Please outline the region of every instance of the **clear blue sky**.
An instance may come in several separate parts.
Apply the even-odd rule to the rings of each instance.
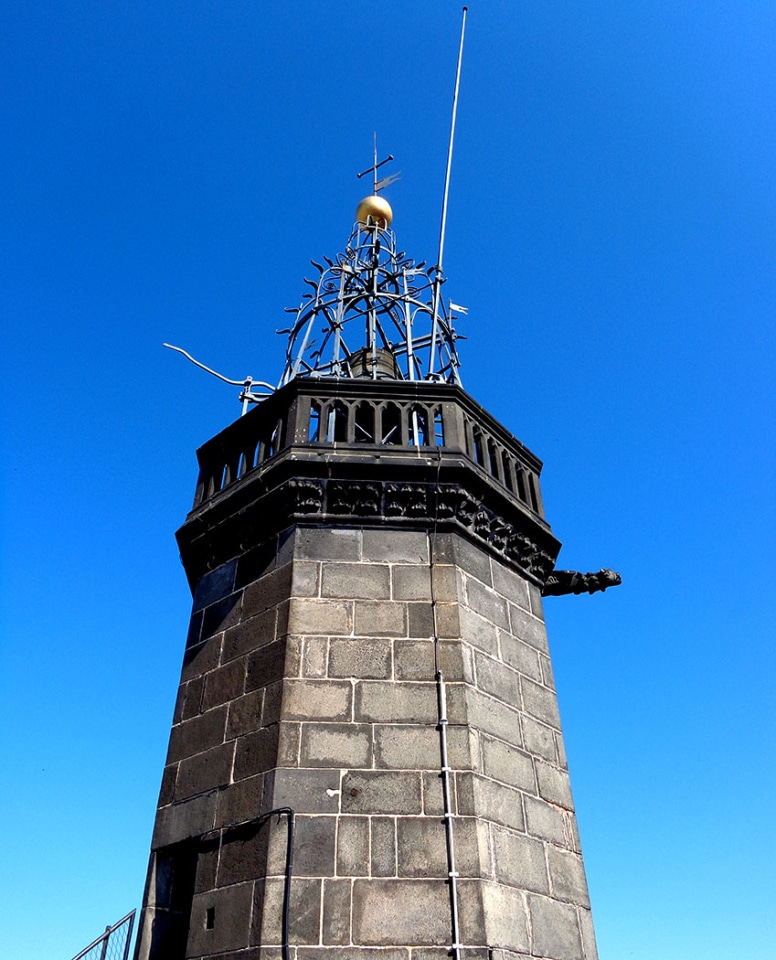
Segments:
[[[735,0],[471,1],[445,257],[449,296],[470,308],[461,345],[463,385],[543,460],[547,517],[564,545],[560,565],[587,570],[609,565],[623,572],[624,585],[603,595],[551,599],[545,604],[601,960],[704,960],[711,956],[772,960],[776,953],[773,893],[774,835],[774,317],[776,305],[776,4]],[[404,176],[389,192],[401,249],[434,262],[460,12],[458,2],[153,2],[10,0],[0,36],[0,306],[4,327],[2,512],[1,819],[5,826],[0,877],[4,957],[65,960],[140,900],[188,615],[189,595],[173,537],[191,504],[196,476],[194,449],[240,413],[234,391],[160,347],[170,340],[229,376],[277,380],[282,368],[284,307],[298,304],[309,260],[342,248],[363,189],[353,174],[370,163],[373,130]]]

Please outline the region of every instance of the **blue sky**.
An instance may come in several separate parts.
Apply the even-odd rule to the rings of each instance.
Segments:
[[[548,599],[546,611],[601,960],[703,960],[712,954],[770,960],[776,951],[773,899],[774,694],[774,320],[776,293],[776,8],[771,1],[470,2],[445,258],[448,295],[469,308],[460,345],[464,387],[544,460],[543,489],[548,519],[563,545],[561,567],[620,569],[625,584],[601,596]],[[190,605],[173,536],[194,497],[196,447],[239,414],[236,393],[160,347],[175,342],[230,377],[280,378],[285,342],[274,333],[301,297],[309,259],[335,254],[345,243],[362,189],[354,174],[371,163],[372,131],[404,177],[389,190],[400,247],[420,260],[435,257],[460,11],[459,3],[150,2],[9,2],[0,47],[0,309],[3,317],[2,652],[0,674],[3,852],[0,876],[4,956],[66,959],[139,901]]]

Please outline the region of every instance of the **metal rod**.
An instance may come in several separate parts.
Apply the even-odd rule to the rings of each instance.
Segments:
[[[294,810],[288,807],[277,810],[278,816],[285,814],[287,818],[287,842],[282,924],[282,960],[289,960],[289,921],[290,899],[290,887],[292,874],[294,839]]]
[[[100,956],[100,960],[104,960],[107,954],[108,942],[111,932],[111,928],[109,924],[106,928],[103,940]]]
[[[129,917],[127,939],[126,937],[123,960],[128,960],[130,945],[132,937],[135,917],[135,911],[132,911]]]
[[[467,9],[465,5],[462,9],[462,21],[453,100],[451,123],[441,215],[439,245],[434,284],[432,329],[431,352],[429,360],[429,373],[434,374],[437,323],[445,238],[449,189],[453,151],[458,99],[463,51]]]
[[[458,876],[455,857],[455,842],[453,822],[455,815],[452,809],[447,742],[447,731],[446,690],[442,671],[438,670],[436,675],[437,681],[441,759],[441,773],[443,788],[443,800],[450,894],[453,941],[451,948],[456,960],[460,960],[461,948],[457,882]]]
[[[442,671],[439,665],[439,631],[437,601],[435,560],[436,556],[437,525],[442,458],[441,448],[437,448],[437,458],[433,528],[427,534],[434,648],[435,676],[437,687],[438,711],[438,727],[440,735],[441,770],[440,775],[443,785],[443,804],[451,911],[452,939],[450,952],[457,960],[461,960],[462,945],[461,941],[457,882],[458,876],[455,857],[454,816],[450,786],[450,768],[448,756],[447,733],[448,720],[447,715],[446,690]]]
[[[437,269],[441,272],[443,264],[443,258],[447,213],[449,189],[453,151],[458,99],[460,82],[467,9],[465,5],[462,9],[462,22],[453,101],[450,136],[447,160],[440,229],[439,251],[437,261]]]
[[[249,377],[239,380],[231,379],[226,377],[205,365],[197,360],[182,348],[163,342],[162,346],[182,354],[194,364],[219,379],[231,385],[246,386],[250,384],[256,384],[272,391],[276,389],[269,383],[263,381],[255,380]]]

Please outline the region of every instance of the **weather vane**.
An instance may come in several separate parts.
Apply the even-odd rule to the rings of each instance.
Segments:
[[[383,189],[397,181],[401,178],[401,171],[395,174],[391,174],[384,178],[378,180],[378,169],[386,163],[395,160],[392,154],[378,162],[377,139],[376,131],[373,136],[374,145],[373,150],[373,165],[355,176],[360,179],[372,171],[373,175],[373,195],[378,195],[379,191]]]

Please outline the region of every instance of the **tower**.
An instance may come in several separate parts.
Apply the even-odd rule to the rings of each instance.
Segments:
[[[201,448],[195,504],[177,537],[194,600],[155,829],[135,960],[296,958],[300,960],[434,960],[438,958],[593,960],[596,952],[542,611],[542,596],[560,547],[542,513],[539,460],[461,388],[452,306],[442,295],[442,276],[398,252],[388,203],[376,194],[362,202],[344,252],[320,265],[291,327],[285,369],[278,388]],[[248,381],[242,395],[246,406],[257,400]]]

